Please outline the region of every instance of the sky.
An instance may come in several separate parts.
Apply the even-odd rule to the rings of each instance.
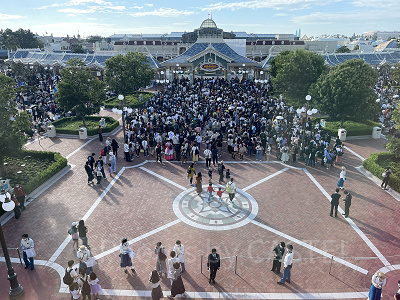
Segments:
[[[163,34],[173,32],[192,31],[200,26],[201,22],[211,16],[219,28],[228,31],[244,31],[248,33],[290,33],[295,34],[297,29],[301,28],[301,35],[314,36],[325,34],[343,34],[348,36],[374,30],[387,31],[400,31],[400,0],[263,0],[237,1],[233,0],[221,1],[197,0],[199,1],[181,0],[162,1],[158,0],[135,1],[103,0],[20,0],[15,3],[10,0],[3,0],[0,9],[0,28],[16,30],[20,28],[27,29],[40,35],[71,36],[79,34],[83,37],[91,35],[98,35],[107,37],[115,33],[126,34],[138,34],[143,33]]]

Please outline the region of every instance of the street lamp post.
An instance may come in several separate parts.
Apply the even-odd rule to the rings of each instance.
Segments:
[[[121,102],[122,116],[123,133],[123,136],[124,142],[125,144],[126,132],[125,115],[124,112],[124,104],[123,99],[124,101],[124,97],[121,93],[118,97],[118,98]]]
[[[17,275],[12,267],[9,255],[4,236],[1,225],[0,226],[0,240],[7,267],[8,275],[8,279],[10,283],[10,287],[9,296],[10,299],[15,299],[20,297],[24,295],[24,291],[23,287],[19,284],[17,279]],[[4,211],[10,211],[14,209],[15,203],[11,199],[10,194],[2,190],[0,196],[0,202],[3,202],[2,207]]]

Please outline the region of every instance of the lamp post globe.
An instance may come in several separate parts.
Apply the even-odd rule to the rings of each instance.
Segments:
[[[308,101],[310,101],[312,97],[310,96],[312,95],[308,95],[304,98]]]
[[[12,299],[16,299],[24,295],[24,291],[23,287],[19,284],[17,279],[17,275],[12,267],[8,251],[3,232],[1,225],[0,226],[0,241],[5,260],[7,267],[8,279],[10,283],[9,298]],[[8,197],[9,193],[6,193],[3,189],[0,194],[2,199],[4,199],[2,207],[5,211],[10,211],[14,209],[15,203]]]

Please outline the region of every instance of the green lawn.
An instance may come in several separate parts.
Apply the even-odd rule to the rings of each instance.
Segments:
[[[356,122],[352,121],[345,121],[343,124],[343,129],[344,127],[347,131],[347,136],[354,136],[371,135],[372,133],[373,127],[380,127],[380,124],[372,121],[367,120],[365,123]],[[339,121],[329,121],[329,119],[328,118],[324,118],[326,121],[326,127],[322,129],[328,132],[331,136],[337,136],[338,130],[340,127],[341,122]],[[313,118],[312,120],[313,124],[315,124],[317,119],[322,119],[320,118]]]
[[[51,123],[56,127],[56,132],[62,134],[72,134],[79,135],[79,129],[83,126],[83,122],[81,117],[70,117],[68,118],[63,118],[59,120]],[[94,135],[98,133],[99,122],[101,118],[104,118],[107,126],[103,129],[103,133],[110,132],[118,126],[119,122],[114,119],[110,117],[88,116],[85,120],[88,135]]]

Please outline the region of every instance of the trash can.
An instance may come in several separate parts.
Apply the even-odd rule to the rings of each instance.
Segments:
[[[381,137],[381,128],[379,127],[373,127],[372,136],[373,139],[380,139]]]
[[[83,127],[79,129],[79,138],[82,139],[87,139],[87,128]]]
[[[48,137],[56,137],[56,130],[54,125],[50,125],[47,127],[47,131]]]
[[[338,135],[340,140],[343,141],[347,140],[346,139],[347,132],[344,128],[340,128],[338,131]]]

